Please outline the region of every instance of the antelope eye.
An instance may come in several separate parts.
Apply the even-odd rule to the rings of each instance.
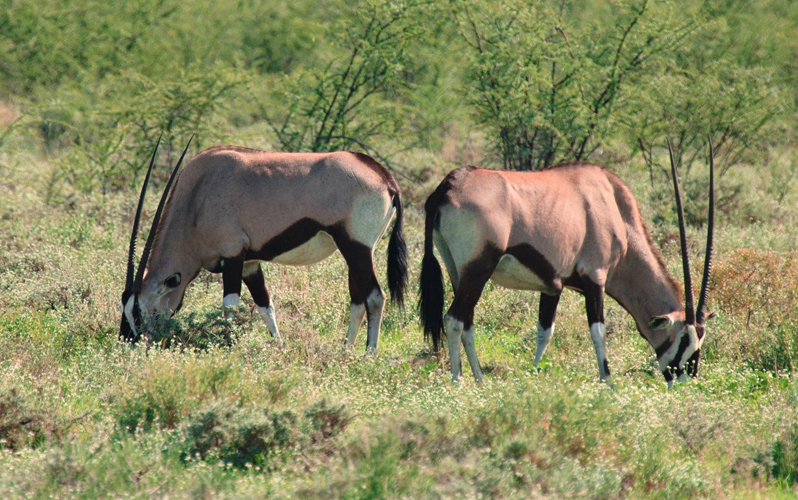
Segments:
[[[175,274],[166,279],[164,283],[166,287],[171,288],[175,288],[180,284],[181,280],[181,274],[179,273],[175,273]]]

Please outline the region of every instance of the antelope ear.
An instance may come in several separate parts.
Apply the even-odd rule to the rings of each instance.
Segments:
[[[674,323],[673,319],[668,315],[664,315],[660,316],[656,316],[652,318],[649,322],[649,327],[653,330],[659,330],[664,329],[670,326]]]
[[[705,318],[705,321],[716,317],[717,315],[717,313],[715,312],[710,312],[709,314],[708,312]]]

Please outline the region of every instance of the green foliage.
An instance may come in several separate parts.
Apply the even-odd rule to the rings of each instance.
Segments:
[[[46,438],[52,436],[54,429],[51,420],[47,415],[33,407],[14,389],[4,388],[0,395],[0,448],[18,449],[28,446],[36,446],[42,444]]]
[[[246,75],[224,68],[204,68],[194,67],[175,76],[174,80],[153,81],[137,73],[125,73],[109,79],[106,85],[97,90],[94,109],[89,109],[91,100],[77,105],[81,113],[79,134],[73,132],[75,144],[61,161],[60,175],[79,191],[90,192],[98,188],[104,193],[122,187],[138,185],[157,141],[162,136],[160,155],[167,165],[173,165],[191,134],[198,135],[196,146],[219,141],[225,129],[222,113],[234,95],[235,89],[245,86]],[[161,176],[167,176],[167,168]]]
[[[221,402],[215,402],[191,415],[181,425],[179,431],[183,440],[182,446],[184,458],[196,457],[214,463],[221,461],[242,468],[252,464],[264,469],[269,469],[270,464],[282,450],[294,446],[300,432],[296,427],[297,417],[290,411],[274,412],[267,410],[247,410]]]
[[[270,123],[283,150],[290,151],[325,151],[350,147],[354,144],[369,149],[365,142],[374,137],[398,133],[403,123],[403,110],[401,105],[388,99],[378,101],[377,96],[393,97],[409,85],[403,75],[411,61],[408,53],[412,43],[421,33],[417,18],[423,14],[425,2],[419,0],[397,1],[364,1],[355,8],[348,9],[340,21],[329,27],[337,49],[329,62],[311,71],[299,72],[286,78],[280,85],[283,89],[285,108],[277,113],[278,118],[269,118]],[[265,112],[268,117],[276,114]]]
[[[568,5],[538,4],[508,0],[496,4],[477,1],[458,4],[457,20],[474,56],[471,64],[473,100],[480,121],[488,126],[506,169],[537,169],[565,159],[584,160],[608,139],[628,111],[629,94],[639,91],[650,68],[669,52],[683,43],[688,35],[696,29],[696,22],[688,17],[677,15],[673,5],[646,1],[598,6],[581,13],[582,3]],[[589,22],[590,16],[600,21]]]

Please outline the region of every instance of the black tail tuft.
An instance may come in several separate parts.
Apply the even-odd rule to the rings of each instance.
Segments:
[[[444,292],[442,270],[434,254],[433,245],[433,231],[438,211],[436,204],[430,204],[428,199],[425,222],[425,247],[420,278],[420,295],[419,302],[420,318],[424,331],[425,339],[432,338],[433,348],[437,352],[441,346],[441,334],[443,330],[443,322]]]
[[[404,295],[407,282],[408,271],[407,260],[407,249],[403,233],[403,205],[400,193],[395,193],[393,199],[393,205],[396,210],[396,218],[390,238],[388,248],[388,263],[387,267],[388,283],[388,287],[391,293],[391,300],[404,308]]]

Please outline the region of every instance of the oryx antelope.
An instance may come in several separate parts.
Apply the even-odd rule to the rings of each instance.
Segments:
[[[169,317],[180,308],[186,287],[202,269],[223,275],[223,306],[238,306],[243,278],[272,336],[281,342],[272,301],[258,261],[292,265],[308,265],[321,261],[338,249],[348,265],[351,312],[346,344],[352,346],[363,318],[367,317],[367,352],[376,352],[385,297],[376,277],[373,264],[373,249],[396,212],[396,217],[388,247],[388,284],[393,299],[401,305],[407,278],[406,248],[403,236],[403,206],[399,186],[387,169],[365,154],[349,152],[315,153],[278,153],[228,146],[210,148],[198,154],[175,179],[187,150],[187,145],[163,192],[134,278],[135,245],[143,201],[155,157],[154,153],[142,187],[130,242],[126,286],[122,298],[123,309],[120,336],[133,342],[140,337],[143,317],[158,314]]]
[[[575,290],[585,295],[587,317],[602,382],[611,376],[606,354],[606,333],[603,313],[605,292],[631,314],[641,335],[654,347],[660,368],[670,386],[675,375],[681,381],[696,375],[707,315],[705,311],[711,257],[714,220],[714,183],[713,154],[710,144],[710,195],[706,259],[698,306],[694,310],[682,209],[672,154],[671,161],[677,203],[686,289],[686,303],[677,282],[669,275],[645,225],[636,202],[628,187],[614,174],[599,166],[582,162],[566,163],[536,172],[498,171],[465,166],[449,173],[426,202],[425,245],[420,284],[421,319],[426,337],[431,337],[437,352],[442,330],[446,331],[453,379],[457,379],[461,371],[460,345],[462,341],[476,380],[483,378],[475,351],[473,312],[488,279],[506,288],[541,291],[535,364],[539,363],[552,336],[557,305],[564,287]],[[455,293],[454,301],[443,319],[443,288],[441,268],[433,252],[433,243],[443,259]]]

